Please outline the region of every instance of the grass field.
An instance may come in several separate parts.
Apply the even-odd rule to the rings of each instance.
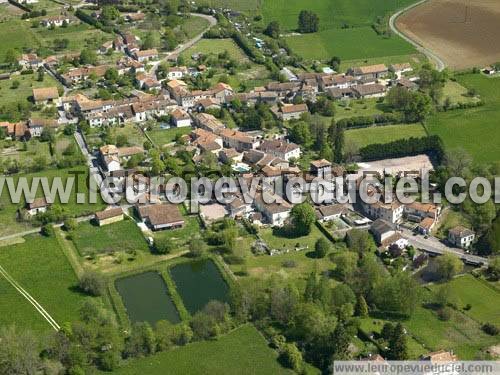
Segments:
[[[430,133],[440,136],[443,141],[446,148],[449,149],[462,148],[471,154],[476,162],[495,162],[500,160],[500,133],[498,130],[498,122],[494,120],[500,118],[500,78],[491,78],[478,74],[470,74],[457,77],[458,82],[467,88],[475,88],[486,105],[475,108],[436,113],[428,119],[426,126]]]
[[[40,303],[59,324],[78,319],[78,310],[86,297],[82,296],[76,289],[78,282],[74,272],[63,253],[55,237],[46,238],[39,235],[25,236],[25,243],[0,248],[0,265],[25,289]],[[42,318],[32,305],[25,300],[2,278],[0,284],[2,299],[0,306],[0,325],[15,323],[18,327],[31,329],[38,332],[45,332],[51,329],[50,325]]]
[[[17,104],[28,104],[28,100],[32,95],[32,89],[34,88],[55,86],[56,87],[60,87],[60,85],[57,81],[47,74],[45,74],[43,82],[38,82],[36,74],[31,74],[27,75],[20,75],[14,76],[9,80],[0,80],[0,118],[2,118],[2,112],[6,113],[6,114],[12,111],[17,111]],[[19,81],[19,87],[15,89],[11,87],[14,81]]]
[[[24,47],[38,48],[41,44],[40,40],[31,32],[30,27],[31,25],[29,21],[25,21],[18,19],[10,19],[10,20],[0,23],[0,34],[2,37],[2,41],[0,44],[0,62],[4,62],[5,56],[8,50],[14,49],[21,52]]]
[[[186,39],[190,39],[196,36],[201,33],[209,26],[209,22],[205,19],[200,17],[190,17],[186,19],[183,22],[180,27],[181,31],[186,35]]]
[[[199,342],[195,343],[150,357],[132,361],[122,368],[116,371],[117,375],[147,374],[151,375],[182,374],[190,375],[203,374],[217,374],[221,375],[228,374],[292,374],[292,372],[283,368],[278,362],[276,353],[268,347],[264,339],[252,325],[246,325],[216,340]]]
[[[0,236],[4,236],[10,234],[26,230],[31,229],[31,225],[26,222],[18,222],[16,219],[16,211],[24,206],[24,201],[22,198],[20,203],[12,203],[8,191],[5,187],[0,194],[0,222],[3,224],[0,227]],[[26,177],[29,183],[33,177],[47,177],[51,181],[58,176],[62,178],[64,184],[68,176],[70,176],[69,171],[83,172],[83,174],[78,176],[78,192],[83,193],[88,199],[88,188],[86,182],[88,179],[88,169],[84,167],[76,167],[69,169],[52,169],[37,173],[15,176],[15,182],[20,177]],[[63,209],[70,215],[77,216],[101,210],[104,206],[99,194],[98,195],[96,204],[87,203],[79,205],[76,201],[76,181],[73,185],[71,194],[67,204],[62,205]],[[43,196],[43,191],[39,184],[37,192],[37,196]]]
[[[388,38],[377,35],[373,29],[367,26],[349,29],[339,29],[337,28],[324,30],[316,33],[290,36],[285,39],[294,52],[306,59],[328,59],[334,56],[338,56],[343,60],[375,58],[390,56],[410,55],[416,52],[412,46],[401,39],[395,36]]]
[[[472,308],[464,313],[481,323],[485,323],[488,322],[500,326],[500,311],[498,307],[500,304],[500,293],[491,287],[481,281],[476,279],[471,274],[466,274],[456,278],[449,282],[460,301],[460,307],[470,304]],[[434,285],[432,289],[437,289],[440,285]]]
[[[284,30],[295,30],[297,27],[297,22],[300,11],[306,9],[312,11],[318,15],[320,20],[320,30],[339,28],[345,25],[352,27],[369,26],[376,20],[377,16],[384,16],[415,1],[409,0],[319,0],[305,2],[302,0],[262,0],[262,9],[265,25],[272,20],[278,20]]]
[[[85,47],[92,48],[96,48],[106,41],[112,40],[113,36],[102,31],[94,28],[84,23],[78,24],[70,24],[67,28],[59,27],[51,30],[42,26],[35,29],[30,29],[40,37],[44,45],[51,48],[55,39],[68,39],[69,43],[68,50],[73,51],[79,51]]]
[[[212,8],[216,8],[231,9],[246,12],[250,14],[248,15],[253,15],[261,6],[261,0],[202,0],[197,2],[197,4],[202,5],[206,5]]]
[[[401,139],[406,139],[412,137],[422,137],[426,136],[424,128],[419,124],[403,124],[401,125],[373,126],[372,127],[348,130],[345,133],[346,138],[355,142],[360,148],[374,143],[380,143],[382,144]]]
[[[200,53],[205,55],[214,54],[216,55],[222,52],[227,51],[230,57],[235,60],[240,62],[244,62],[249,61],[247,57],[244,53],[235,43],[232,39],[202,39],[191,47],[184,51],[181,55],[187,60],[191,59],[191,56],[196,53]]]
[[[83,256],[93,254],[124,251],[149,251],[148,246],[141,232],[134,222],[129,219],[126,219],[120,222],[114,223],[99,227],[88,222],[80,223],[77,228],[72,234],[74,243],[79,252]]]
[[[194,237],[200,234],[200,218],[196,215],[188,215],[184,207],[185,206],[179,206],[180,211],[184,217],[185,223],[183,227],[178,229],[158,231],[154,233],[154,238],[168,238],[172,240],[176,245],[174,252],[177,252],[181,250],[185,250],[186,244]]]

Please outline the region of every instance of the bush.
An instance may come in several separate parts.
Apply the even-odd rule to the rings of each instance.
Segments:
[[[46,224],[42,226],[41,230],[41,234],[46,237],[50,237],[54,235],[54,230],[51,224]]]
[[[79,285],[80,289],[84,292],[90,295],[95,296],[100,296],[104,293],[105,289],[106,283],[103,277],[97,273],[92,271],[89,271],[84,273],[80,280]]]
[[[440,309],[437,311],[438,318],[443,321],[447,321],[451,319],[452,313],[452,309],[449,307],[445,307]]]
[[[75,218],[70,218],[64,221],[64,229],[69,232],[70,232],[76,229],[78,224]]]
[[[175,245],[171,239],[167,238],[161,238],[163,239],[159,239],[155,240],[154,245],[154,250],[159,254],[167,254],[171,252],[175,247]]]
[[[489,323],[485,323],[482,327],[482,329],[485,333],[489,335],[494,336],[498,335],[500,332],[499,328],[493,324]]]

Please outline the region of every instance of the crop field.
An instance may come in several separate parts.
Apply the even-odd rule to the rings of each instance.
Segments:
[[[467,0],[432,0],[412,9],[397,19],[397,27],[406,34],[434,52],[444,60],[446,64],[455,69],[461,69],[493,63],[500,60],[500,45],[498,41],[498,26],[500,22],[500,3],[496,0],[477,0],[473,1]]]
[[[278,363],[276,353],[268,347],[266,342],[254,326],[248,325],[237,329],[217,340],[198,342],[146,358],[135,360],[115,372],[119,375],[146,374],[154,375],[175,374],[216,374],[225,375],[241,373],[252,374],[292,374],[293,372],[285,369]],[[196,365],[192,362],[196,358]]]
[[[38,301],[59,324],[78,319],[78,310],[85,298],[76,289],[78,282],[73,270],[68,262],[55,237],[44,237],[40,235],[25,236],[25,243],[0,248],[0,264],[32,297]],[[2,299],[0,306],[0,324],[14,324],[21,328],[29,328],[37,332],[46,332],[51,329],[50,325],[46,322],[31,304],[27,301],[4,279],[0,276],[0,288]]]
[[[498,121],[494,121],[500,117],[500,79],[487,77],[479,74],[470,74],[457,77],[458,82],[467,88],[474,88],[480,96],[485,105],[475,108],[436,113],[427,120],[426,126],[430,134],[435,134],[441,137],[447,149],[463,148],[472,155],[476,162],[495,162],[500,160],[500,133],[498,130]]]
[[[79,250],[80,255],[85,256],[91,254],[95,254],[122,251],[149,251],[148,246],[141,232],[134,222],[126,218],[125,220],[100,227],[94,225],[88,222],[80,223],[72,235],[75,246]]]
[[[360,148],[374,143],[380,143],[382,144],[401,139],[406,139],[412,137],[422,137],[426,136],[425,130],[423,128],[421,124],[404,124],[402,125],[372,126],[374,127],[347,130],[345,133],[345,138],[351,140],[356,143]]]

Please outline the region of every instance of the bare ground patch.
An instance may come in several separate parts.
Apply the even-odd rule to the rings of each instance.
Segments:
[[[431,0],[410,10],[397,19],[396,26],[404,33],[441,57],[449,67],[456,69],[462,69],[490,64],[500,60],[500,0]]]

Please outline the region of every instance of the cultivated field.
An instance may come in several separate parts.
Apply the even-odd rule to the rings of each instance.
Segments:
[[[467,0],[431,0],[411,10],[399,17],[396,26],[407,35],[435,53],[444,60],[446,64],[455,69],[462,69],[475,66],[483,66],[500,60],[499,28],[500,18],[500,2],[496,0],[477,0],[473,1]]]

